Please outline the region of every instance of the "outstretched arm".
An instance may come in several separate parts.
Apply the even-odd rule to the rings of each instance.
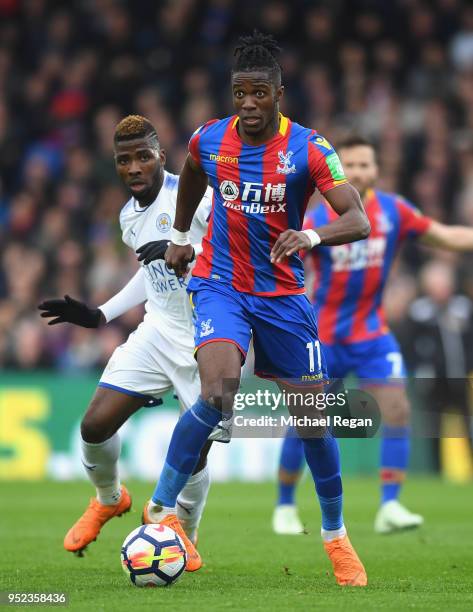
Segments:
[[[177,199],[175,220],[171,236],[171,242],[165,256],[166,264],[174,270],[177,276],[185,275],[188,265],[193,257],[193,249],[190,243],[188,234],[192,220],[199,204],[203,197],[208,184],[208,179],[205,173],[189,154],[187,157],[180,175]]]
[[[308,250],[320,244],[327,245],[335,245],[347,243],[363,239],[369,235],[370,225],[359,195],[355,188],[347,183],[329,190],[323,195],[339,216],[336,220],[326,225],[318,227],[316,232],[312,230],[297,231],[293,230],[287,230],[280,235],[271,252],[271,262],[280,263],[284,258],[302,250]]]
[[[420,237],[421,242],[429,246],[442,248],[447,250],[460,252],[465,251],[473,251],[473,228],[464,226],[454,225],[450,226],[436,221],[432,221],[428,229]]]
[[[142,267],[140,268],[128,283],[123,287],[121,291],[111,298],[105,303],[98,308],[103,314],[107,323],[126,312],[132,308],[146,301],[147,297],[144,281],[144,271]]]
[[[67,322],[88,328],[96,328],[108,322],[146,300],[146,294],[144,284],[144,274],[141,268],[125,286],[121,291],[105,303],[97,308],[91,307],[84,303],[76,300],[67,295],[62,299],[47,300],[39,305],[38,309],[43,311],[41,317],[50,319],[47,325],[52,325]]]

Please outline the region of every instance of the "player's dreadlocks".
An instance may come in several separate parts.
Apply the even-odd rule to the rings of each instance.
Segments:
[[[157,134],[155,129],[149,120],[142,116],[138,115],[129,115],[120,121],[115,130],[114,137],[114,142],[120,142],[150,136],[156,139],[157,143]]]
[[[263,34],[255,29],[252,35],[239,37],[234,53],[236,59],[233,68],[233,72],[245,72],[257,70],[261,70],[268,71],[277,81],[278,86],[281,80],[281,67],[276,58],[281,50],[273,36]]]

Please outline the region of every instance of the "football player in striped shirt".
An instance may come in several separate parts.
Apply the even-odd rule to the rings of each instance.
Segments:
[[[359,136],[353,136],[340,144],[338,148],[347,179],[359,190],[371,227],[370,236],[365,240],[350,244],[334,246],[318,245],[307,256],[315,274],[315,283],[311,299],[318,317],[320,338],[323,343],[328,372],[331,378],[342,378],[354,372],[379,405],[383,421],[380,458],[381,500],[374,526],[376,533],[387,533],[420,526],[423,522],[422,516],[412,513],[398,501],[408,464],[410,408],[403,379],[406,375],[403,359],[397,341],[387,326],[382,301],[384,288],[396,254],[404,241],[411,237],[425,244],[453,251],[473,251],[473,228],[445,225],[423,215],[409,202],[397,194],[385,193],[375,188],[378,172],[375,150],[370,142]],[[277,533],[294,534],[304,531],[294,501],[294,491],[304,463],[302,442],[290,430],[282,446],[279,475],[279,498],[273,517],[273,528]],[[326,202],[322,202],[307,214],[305,227],[317,229],[336,219],[336,214]]]
[[[231,410],[250,339],[253,334],[256,374],[276,380],[282,389],[291,385],[310,393],[321,391],[327,377],[314,312],[305,294],[303,264],[298,254],[300,249],[322,244],[342,244],[364,238],[369,234],[369,224],[357,191],[347,182],[337,155],[331,145],[313,130],[297,124],[279,113],[279,102],[283,94],[281,70],[276,58],[279,49],[273,39],[256,32],[251,36],[242,38],[237,49],[231,82],[235,115],[221,120],[210,121],[196,131],[190,140],[189,153],[181,174],[175,222],[165,261],[181,276],[192,254],[188,231],[199,200],[209,184],[214,188],[214,195],[209,227],[188,288],[194,308],[195,341],[202,386],[200,399],[178,423],[174,431],[161,477],[144,515],[147,521],[158,522],[175,513],[176,497],[190,475],[209,432]],[[367,585],[366,572],[347,536],[342,514],[342,489],[337,442],[328,430],[304,432],[302,445],[314,479],[322,515],[322,538],[338,584],[360,586]],[[317,187],[338,214],[333,222],[314,230],[301,231],[308,199]],[[234,388],[223,389],[223,380],[235,380]],[[293,406],[289,409],[296,413],[302,406]]]

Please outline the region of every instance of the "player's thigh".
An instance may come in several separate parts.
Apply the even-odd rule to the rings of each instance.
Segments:
[[[402,381],[407,375],[404,360],[398,342],[392,334],[387,334],[374,339],[360,343],[350,345],[354,367],[357,377],[362,381],[382,382],[389,381],[394,384],[398,381]]]
[[[364,390],[370,394],[375,400],[381,414],[382,423],[385,425],[403,427],[409,425],[410,415],[410,403],[406,391],[406,386],[401,382],[394,384],[384,384],[368,385],[364,386]]]
[[[368,341],[363,349],[364,356],[359,356],[356,372],[364,389],[373,396],[380,410],[383,423],[392,426],[404,426],[408,424],[410,415],[410,403],[407,396],[405,383],[406,371],[404,361],[398,343],[392,334],[388,334],[372,341]]]
[[[233,343],[225,341],[216,341],[211,343],[206,344],[199,349],[197,356],[201,381],[201,393],[204,400],[208,400],[211,398],[216,406],[223,409],[227,413],[231,412],[234,397],[238,390],[239,386],[241,373],[242,355],[240,350]]]
[[[223,379],[239,381],[242,362],[245,360],[251,336],[251,328],[245,308],[240,295],[229,286],[219,283],[208,283],[200,282],[198,290],[191,292],[191,301],[193,308],[193,316],[195,331],[195,344],[202,387],[202,395],[206,399],[210,396],[221,396],[223,392],[222,383]]]
[[[305,295],[297,295],[274,298],[257,298],[253,300],[254,306],[252,319],[253,337],[255,352],[255,373],[264,378],[272,378],[291,384],[305,384],[312,385],[327,379],[327,373],[324,355],[318,336],[317,324],[313,309]]]
[[[198,370],[198,366],[194,354],[194,349],[183,346],[176,346],[171,348],[172,351],[176,350],[179,354],[175,360],[170,359],[169,368],[169,377],[172,383],[181,408],[181,412],[187,410],[195,404],[201,392],[201,383]]]
[[[98,386],[94,395],[84,416],[81,423],[81,434],[84,441],[91,443],[99,443],[104,441],[111,437],[127,420],[132,415],[143,405],[143,400],[139,398],[111,389]]]
[[[141,406],[149,406],[156,405],[162,395],[173,387],[168,373],[163,367],[163,363],[170,358],[171,353],[169,340],[149,322],[143,322],[129,337],[125,343],[116,348],[103,372],[99,382],[99,387],[106,388],[136,398],[141,401]],[[189,336],[189,346],[193,342]]]
[[[349,374],[352,369],[352,365],[350,356],[346,346],[339,344],[331,344],[333,345],[322,344],[322,350],[325,360],[327,373],[330,379],[343,379]]]

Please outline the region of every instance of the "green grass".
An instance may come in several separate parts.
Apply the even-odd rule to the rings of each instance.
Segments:
[[[200,532],[200,549],[206,566],[198,572],[186,575],[177,583],[168,589],[139,589],[130,584],[120,567],[119,550],[124,537],[139,524],[142,504],[153,488],[149,483],[128,482],[135,501],[134,511],[107,524],[97,542],[92,544],[84,558],[77,558],[62,549],[63,535],[84,507],[91,490],[87,483],[1,483],[0,493],[0,591],[68,592],[71,610],[286,610],[397,610],[401,609],[434,610],[473,610],[473,544],[472,491],[470,487],[450,485],[436,480],[410,478],[403,497],[406,505],[425,514],[426,523],[423,529],[392,536],[377,536],[371,531],[377,496],[375,480],[345,479],[345,516],[352,540],[367,569],[370,585],[365,589],[341,588],[336,585],[320,541],[319,520],[310,482],[304,482],[298,494],[302,516],[310,533],[304,536],[286,537],[272,535],[270,519],[275,492],[273,484],[216,484],[212,487],[208,506]]]

